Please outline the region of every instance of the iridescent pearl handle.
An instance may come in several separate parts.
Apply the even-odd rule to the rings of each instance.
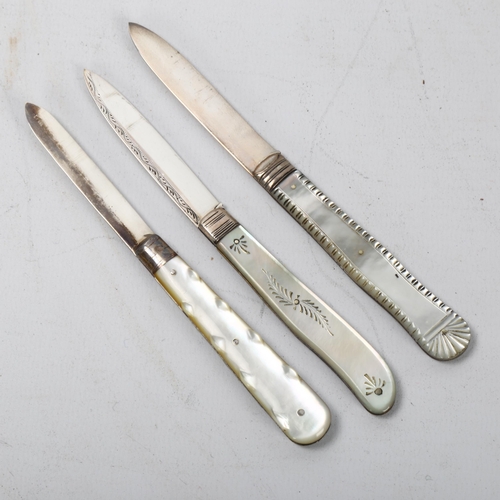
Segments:
[[[467,322],[416,279],[387,248],[366,231],[325,195],[305,176],[293,168],[293,172],[275,186],[270,188],[270,193],[283,208],[299,222],[341,267],[351,279],[395,317],[423,350],[430,356],[438,360],[451,360],[464,353],[469,344],[472,333]]]
[[[154,275],[156,279],[209,342],[242,383],[287,436],[295,443],[304,445],[311,444],[321,439],[330,427],[330,412],[325,404],[299,376],[296,371],[284,362],[231,308],[206,285],[196,272],[187,265],[180,257],[176,256],[164,264]]]

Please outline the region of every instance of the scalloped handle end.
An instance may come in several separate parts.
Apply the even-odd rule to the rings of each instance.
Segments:
[[[430,356],[437,360],[446,361],[455,359],[464,353],[470,343],[471,335],[470,328],[465,320],[461,317],[454,313],[450,313],[433,328],[418,338],[415,339],[422,349]]]

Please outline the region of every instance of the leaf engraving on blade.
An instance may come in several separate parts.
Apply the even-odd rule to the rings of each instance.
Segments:
[[[278,282],[274,276],[262,269],[268,280],[268,286],[271,293],[278,301],[286,306],[291,306],[295,310],[299,309],[299,312],[315,320],[320,326],[328,331],[332,336],[334,335],[329,326],[328,320],[324,315],[319,307],[315,303],[308,299],[301,299],[299,294],[294,296],[294,292],[289,291]]]
[[[197,225],[199,225],[199,218],[197,215],[170,184],[164,176],[159,173],[157,168],[152,163],[149,159],[133,141],[123,128],[103,103],[100,95],[97,91],[90,75],[86,72],[86,80],[88,88],[93,98],[97,104],[102,114],[129,149],[137,158],[142,165],[153,175],[164,189],[184,213]]]
[[[365,374],[366,396],[373,394],[379,396],[383,394],[383,388],[386,384],[385,380],[379,379],[381,378],[376,379],[376,377],[372,377],[367,374]]]

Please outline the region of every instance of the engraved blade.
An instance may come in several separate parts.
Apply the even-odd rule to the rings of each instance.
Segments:
[[[198,226],[202,218],[216,208],[220,203],[168,143],[128,100],[110,84],[97,74],[84,69],[85,79],[89,92],[105,118],[120,138],[141,164],[191,221]]]
[[[62,126],[49,112],[31,103],[27,103],[25,109],[28,122],[35,135],[53,158],[97,211],[132,251],[148,235],[155,234],[152,230],[123,196],[85,152]]]
[[[134,23],[129,23],[130,34],[140,54],[153,71],[167,87],[194,116],[244,168],[253,174],[258,166],[267,158],[278,152],[256,132],[191,64],[175,49],[159,36],[144,27]]]

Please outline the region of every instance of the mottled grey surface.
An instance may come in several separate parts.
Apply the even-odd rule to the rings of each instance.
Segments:
[[[281,1],[85,2],[1,2],[0,7],[0,108],[3,156],[0,189],[0,498],[10,499],[234,499],[494,498],[500,487],[499,396],[495,386],[500,338],[495,327],[498,304],[499,190],[500,49],[498,43],[499,3],[491,0],[473,4],[449,0],[439,2]],[[127,21],[143,24],[166,38],[188,58],[268,141],[371,233],[384,243],[422,282],[468,321],[475,335],[469,350],[458,360],[443,364],[426,356],[393,318],[349,280],[325,253],[208,134],[165,89],[141,59],[127,33]],[[367,413],[340,380],[283,325],[154,183],[105,123],[85,88],[83,67],[98,72],[138,106],[238,220],[303,281],[355,326],[386,357],[398,384],[397,402],[389,414],[378,418]],[[23,114],[26,100],[45,107],[69,130],[149,223],[318,392],[332,410],[333,427],[319,444],[304,448],[292,444],[250,396],[207,343],[68,180],[31,133]]]

